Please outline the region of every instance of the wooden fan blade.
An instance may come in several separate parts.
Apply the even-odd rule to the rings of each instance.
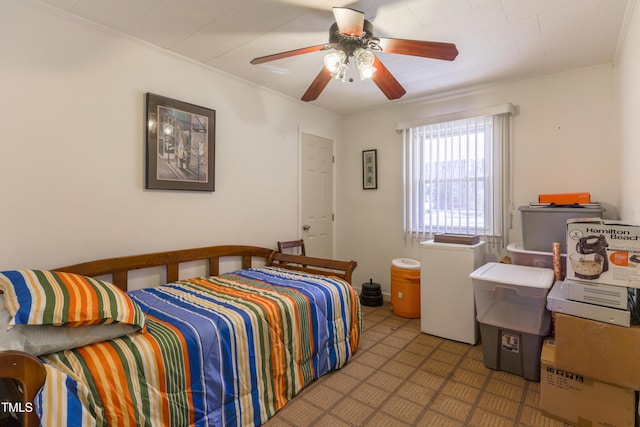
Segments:
[[[406,92],[406,91],[376,56],[374,62],[374,67],[377,69],[374,73],[371,78],[374,82],[388,98],[390,100],[401,98]]]
[[[279,53],[256,58],[249,62],[254,65],[272,61],[286,58],[290,57],[323,50],[332,48],[331,44],[322,44],[293,50]]]
[[[340,33],[351,36],[359,37],[362,35],[364,26],[364,13],[350,8],[334,7],[333,12]]]
[[[383,52],[415,56],[452,61],[457,57],[458,51],[455,45],[456,44],[426,41],[408,40],[388,38],[379,38],[380,42],[379,44]]]
[[[320,72],[311,84],[301,99],[306,102],[312,101],[318,98],[320,94],[332,78],[330,70],[329,72],[324,66]]]

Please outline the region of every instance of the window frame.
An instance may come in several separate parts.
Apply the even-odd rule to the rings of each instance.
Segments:
[[[404,226],[405,238],[418,239],[432,238],[436,233],[451,233],[480,235],[486,240],[503,240],[506,235],[506,225],[507,213],[505,208],[510,205],[510,159],[509,150],[511,135],[511,119],[515,114],[515,107],[510,104],[497,106],[400,123],[397,128],[403,132],[404,184],[404,205],[405,215]],[[428,201],[424,190],[428,183],[451,183],[457,179],[468,181],[468,175],[456,177],[448,177],[441,181],[420,171],[423,183],[416,184],[414,176],[421,163],[418,158],[420,150],[414,150],[411,144],[418,144],[414,140],[420,132],[424,132],[437,125],[459,125],[461,120],[475,119],[488,116],[491,123],[491,141],[484,141],[484,145],[492,146],[492,151],[484,161],[486,169],[482,181],[490,180],[490,183],[485,182],[484,189],[486,199],[483,204],[484,220],[482,225],[458,220],[457,224],[447,222],[446,217],[444,222],[438,217],[439,223],[432,224],[433,216],[422,215],[422,221],[419,217],[421,207]],[[463,210],[469,212],[468,198]],[[463,160],[457,155],[458,161],[469,161],[469,158]],[[447,162],[456,161],[449,156]],[[462,131],[460,127],[457,131],[458,137]],[[432,203],[433,191],[428,202]],[[473,134],[477,134],[477,122]],[[422,197],[416,197],[420,192],[424,193]],[[485,121],[481,127],[487,126]],[[472,176],[474,180],[479,178]],[[430,129],[431,133],[436,130]]]

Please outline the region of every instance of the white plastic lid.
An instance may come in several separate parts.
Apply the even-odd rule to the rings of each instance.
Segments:
[[[397,268],[408,269],[418,269],[422,266],[421,265],[419,261],[407,258],[397,258],[392,260],[392,265]]]
[[[527,266],[490,262],[480,267],[470,274],[470,278],[474,279],[513,285],[518,286],[546,289],[550,288],[554,281],[554,274],[552,269],[546,268]]]

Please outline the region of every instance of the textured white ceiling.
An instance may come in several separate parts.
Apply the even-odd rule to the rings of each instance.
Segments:
[[[316,52],[258,65],[249,64],[252,58],[328,42],[330,25],[335,21],[330,8],[347,6],[362,11],[374,26],[374,36],[456,43],[460,55],[452,62],[380,52],[376,54],[406,90],[406,95],[398,101],[389,101],[372,81],[361,82],[354,72],[354,82],[331,81],[314,104],[341,114],[351,114],[384,107],[392,103],[507,80],[515,80],[613,62],[627,9],[634,6],[636,0],[368,0],[355,1],[324,0],[40,0],[49,5],[239,77],[295,98],[299,99],[321,69],[325,52]]]

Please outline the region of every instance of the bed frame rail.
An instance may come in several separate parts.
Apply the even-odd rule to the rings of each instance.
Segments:
[[[56,268],[54,270],[94,277],[111,274],[112,278],[111,282],[123,290],[128,290],[128,272],[133,270],[156,267],[165,267],[166,282],[171,283],[179,280],[179,264],[201,260],[208,260],[208,275],[212,276],[219,275],[219,267],[221,258],[230,257],[242,257],[242,269],[251,268],[254,258],[262,259],[266,262],[274,250],[253,246],[233,245],[235,246],[214,246],[152,253],[139,255],[119,257],[93,261]]]
[[[356,261],[343,261],[288,254],[277,252],[273,252],[268,260],[267,265],[285,268],[292,270],[308,272],[309,273],[327,276],[336,276],[341,278],[351,284],[353,270],[357,267]]]

